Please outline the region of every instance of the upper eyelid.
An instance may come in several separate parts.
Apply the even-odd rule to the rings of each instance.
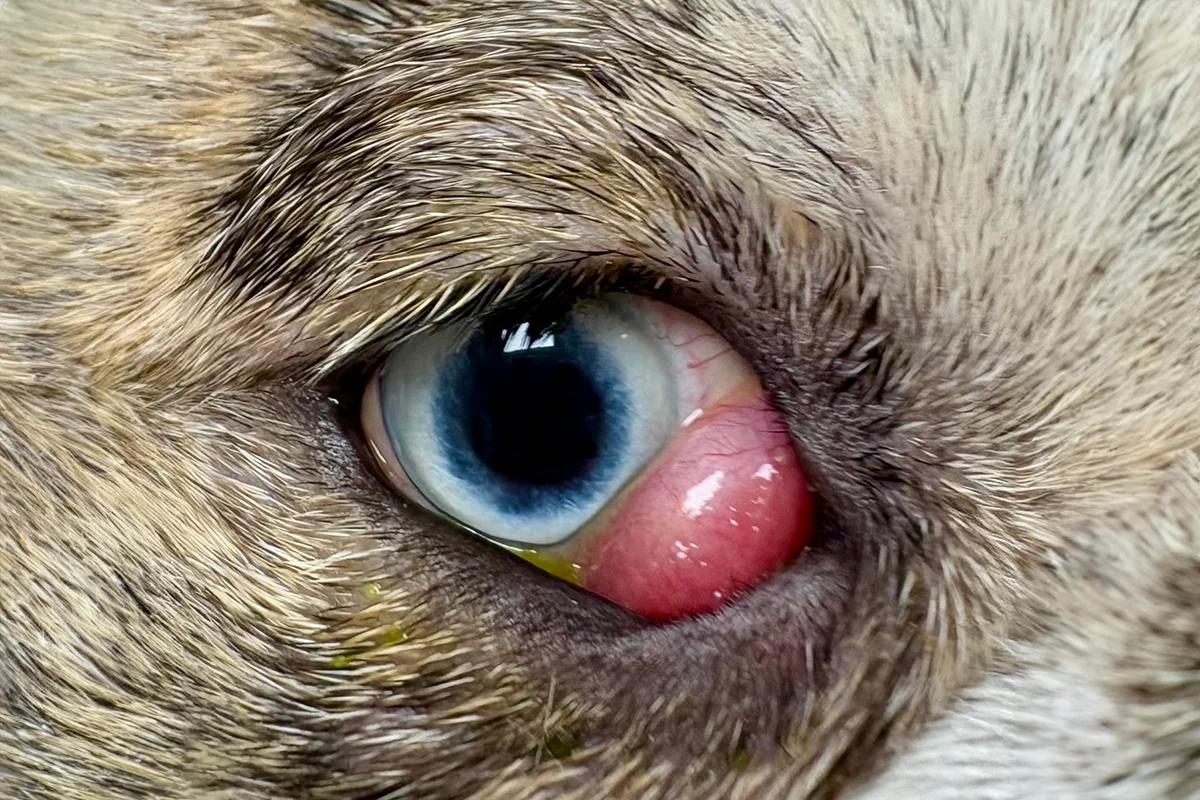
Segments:
[[[528,268],[515,275],[485,274],[476,278],[484,285],[470,289],[471,294],[467,300],[449,300],[440,304],[441,314],[416,313],[391,317],[363,327],[357,339],[351,338],[325,357],[316,370],[315,381],[322,382],[378,358],[409,336],[452,325],[471,323],[462,330],[465,336],[483,321],[511,315],[524,321],[543,316],[550,320],[560,311],[591,294],[603,291],[633,291],[644,294],[661,294],[666,279],[640,269],[606,270],[585,267],[569,272],[557,266]],[[427,298],[420,304],[435,311],[439,306],[435,298]]]

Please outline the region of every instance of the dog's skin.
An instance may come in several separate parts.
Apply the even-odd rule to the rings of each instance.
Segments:
[[[1200,5],[1191,0],[438,0],[0,0],[0,796],[7,798],[548,798],[555,797],[1162,798],[1200,795]],[[790,568],[719,614],[653,627],[405,504],[365,466],[341,395],[398,340],[427,323],[480,314],[485,306],[662,278],[670,299],[714,324],[752,363],[775,396],[826,511],[825,535]]]

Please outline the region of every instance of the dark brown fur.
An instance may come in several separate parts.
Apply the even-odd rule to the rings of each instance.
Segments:
[[[0,0],[0,796],[36,798],[1035,797],[1187,798],[1200,793],[1200,192],[1200,5],[1181,1],[756,0],[248,1]],[[828,512],[821,544],[721,615],[651,627],[403,504],[365,468],[342,413],[357,376],[399,339],[424,326],[599,287],[658,291],[706,319],[743,352],[775,395]]]

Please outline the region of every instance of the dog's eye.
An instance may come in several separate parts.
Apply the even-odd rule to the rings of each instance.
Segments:
[[[393,350],[367,387],[362,407],[365,436],[393,487],[413,501],[563,577],[642,615],[662,620],[712,610],[790,560],[807,543],[812,527],[812,502],[783,422],[749,365],[722,338],[700,320],[669,305],[633,295],[611,294],[580,303],[559,319],[445,329],[413,338]]]

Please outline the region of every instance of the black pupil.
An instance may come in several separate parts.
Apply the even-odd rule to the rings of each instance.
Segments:
[[[476,359],[465,397],[470,443],[479,459],[499,476],[517,482],[535,484],[563,484],[586,474],[597,456],[603,430],[604,411],[599,393],[580,365],[561,346],[551,345],[505,352],[502,337],[488,336]]]

